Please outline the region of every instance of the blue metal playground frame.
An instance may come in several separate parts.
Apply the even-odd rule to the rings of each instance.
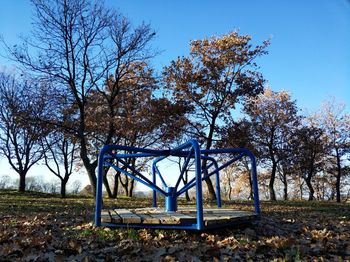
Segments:
[[[205,150],[201,150],[197,141],[193,139],[175,149],[163,150],[157,150],[117,145],[108,145],[102,148],[99,155],[95,214],[95,226],[122,227],[140,227],[172,229],[187,229],[202,230],[208,228],[204,226],[203,217],[202,186],[202,181],[214,175],[216,178],[216,188],[217,206],[221,209],[220,184],[220,171],[245,156],[249,157],[251,161],[251,174],[253,186],[253,199],[256,217],[260,217],[260,211],[258,189],[256,163],[255,157],[249,150],[242,148],[232,148]],[[167,212],[173,212],[177,211],[177,198],[191,188],[196,187],[196,211],[197,216],[196,223],[181,225],[145,225],[131,224],[127,225],[123,224],[101,223],[102,199],[102,185],[105,166],[108,166],[132,178],[153,190],[153,207],[157,207],[157,192],[165,197],[165,208]],[[179,177],[174,187],[169,187],[166,183],[157,165],[161,161],[169,156],[173,156],[183,158],[184,162],[181,168]],[[139,171],[127,163],[128,158],[155,158],[152,165],[153,177],[152,181],[146,177]],[[180,182],[189,166],[191,159],[194,166],[195,177],[180,188]],[[233,158],[219,165],[213,156],[222,154],[235,154]],[[165,191],[156,184],[158,176]],[[206,164],[205,168],[200,165],[203,159]],[[115,153],[119,151],[127,153]],[[210,168],[212,169],[209,173]]]

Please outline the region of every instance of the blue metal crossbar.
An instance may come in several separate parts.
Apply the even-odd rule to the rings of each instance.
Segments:
[[[165,207],[167,212],[173,212],[177,211],[177,198],[190,189],[196,187],[196,223],[184,225],[158,225],[152,226],[157,228],[186,229],[192,229],[201,230],[205,228],[203,220],[202,185],[202,181],[208,179],[214,174],[216,178],[216,186],[217,204],[219,208],[221,207],[220,184],[220,171],[245,156],[251,159],[251,175],[253,183],[253,191],[255,214],[260,216],[256,163],[254,155],[248,150],[243,148],[229,148],[223,149],[201,150],[197,141],[193,139],[175,149],[161,150],[157,150],[133,147],[114,145],[108,145],[102,148],[99,155],[98,164],[98,170],[96,194],[95,223],[96,226],[116,226],[115,224],[101,223],[102,197],[102,186],[104,171],[104,167],[108,166],[138,181],[153,190],[153,206],[157,207],[157,192],[165,197]],[[156,164],[170,156],[180,157],[184,159],[179,176],[174,187],[168,186]],[[131,158],[148,158],[153,159],[152,170],[153,174],[152,181],[145,176],[134,167],[129,164],[126,160]],[[194,166],[194,177],[179,189],[179,187],[185,173]],[[214,156],[224,154],[235,154],[232,158],[219,165]],[[163,189],[157,186],[157,177],[159,177],[162,184]],[[206,164],[202,167],[201,160]],[[140,227],[139,224],[134,227]],[[131,227],[135,225],[128,225]],[[141,226],[146,227],[146,225]]]

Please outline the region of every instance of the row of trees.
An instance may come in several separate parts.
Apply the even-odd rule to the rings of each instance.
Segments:
[[[350,156],[350,115],[346,113],[344,105],[332,99],[324,103],[321,110],[316,113],[305,116],[299,114],[299,108],[286,91],[275,92],[268,88],[261,94],[248,100],[244,108],[244,116],[241,120],[233,122],[223,129],[223,138],[220,143],[225,146],[251,148],[257,157],[261,171],[268,180],[269,195],[271,200],[276,200],[275,187],[275,180],[279,179],[283,186],[283,199],[288,200],[288,188],[299,189],[302,195],[302,189],[304,182],[309,190],[309,200],[314,200],[315,186],[322,180],[327,183],[327,190],[332,192],[330,198],[334,198],[339,202],[341,198],[341,188],[349,188],[349,180],[350,168],[349,164]]]
[[[256,46],[252,45],[251,37],[232,32],[221,37],[216,36],[191,42],[189,55],[175,60],[163,69],[161,77],[157,77],[149,62],[157,53],[149,46],[156,34],[146,23],[133,28],[129,20],[100,3],[86,0],[53,0],[47,1],[31,0],[35,11],[32,34],[17,45],[11,46],[3,40],[8,57],[17,63],[20,75],[0,74],[1,139],[1,152],[20,176],[19,191],[25,191],[25,178],[30,168],[42,160],[61,181],[61,194],[65,197],[65,187],[75,165],[80,164],[86,169],[92,188],[96,188],[97,151],[104,145],[112,143],[142,147],[160,147],[172,145],[173,141],[194,137],[198,139],[206,149],[222,146],[243,146],[255,151],[262,169],[266,170],[271,167],[270,184],[270,199],[275,200],[274,186],[276,175],[281,173],[285,178],[286,198],[288,181],[293,174],[303,176],[308,185],[316,173],[320,171],[319,162],[330,164],[325,155],[331,158],[331,152],[336,154],[337,200],[342,177],[347,173],[344,160],[348,151],[349,128],[342,123],[342,144],[338,138],[339,133],[325,133],[324,122],[312,122],[298,115],[296,105],[285,92],[276,93],[268,89],[264,90],[264,80],[255,61],[257,57],[267,54],[268,41]],[[118,173],[113,174],[112,183],[105,171],[104,183],[109,197],[116,197],[119,186],[131,197],[135,181]],[[242,104],[247,118],[240,120],[235,119],[235,109],[238,104]],[[312,136],[317,140],[326,141],[327,147],[311,148]],[[215,199],[213,183],[209,178],[206,182],[210,198]],[[132,161],[128,165],[143,167],[145,163]],[[337,146],[330,147],[332,135],[336,137],[332,144]],[[311,168],[307,156],[315,162]],[[344,123],[348,122],[348,116],[344,115]],[[303,133],[305,140],[300,140]]]

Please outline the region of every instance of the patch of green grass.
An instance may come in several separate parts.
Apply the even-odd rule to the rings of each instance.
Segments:
[[[44,198],[59,197],[59,195],[57,194],[44,193],[40,192],[32,191],[19,192],[18,190],[10,189],[1,189],[0,192],[0,196],[6,195],[9,196],[23,199],[24,198],[35,198],[37,197]]]
[[[24,216],[35,215],[36,213],[57,214],[65,214],[68,212],[81,212],[87,209],[87,208],[93,210],[95,204],[93,198],[70,198],[62,199],[59,195],[55,195],[35,192],[26,192],[22,193],[15,190],[0,190],[0,216],[13,215],[20,216]]]
[[[76,235],[83,238],[90,237],[94,235],[94,230],[90,229],[84,229],[82,230]]]
[[[119,240],[120,238],[118,230],[112,230],[108,228],[96,228],[95,231],[96,235],[95,235],[100,241],[115,240]]]
[[[127,238],[135,240],[139,240],[140,238],[138,230],[131,228],[127,228]]]

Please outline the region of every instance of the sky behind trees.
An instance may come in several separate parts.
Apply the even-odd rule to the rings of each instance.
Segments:
[[[220,35],[233,30],[239,30],[241,34],[248,34],[252,36],[255,43],[260,43],[264,40],[271,38],[271,44],[269,48],[269,54],[259,59],[261,70],[272,89],[290,91],[300,107],[315,111],[320,105],[321,101],[332,95],[350,105],[350,2],[346,0],[277,1],[273,0],[261,1],[250,0],[246,1],[182,1],[159,1],[108,1],[107,3],[118,8],[121,12],[135,22],[150,22],[158,34],[155,44],[160,49],[165,51],[154,60],[156,67],[160,68],[167,65],[169,61],[179,56],[188,54],[189,40],[199,39],[216,34]]]
[[[153,46],[163,52],[152,61],[158,72],[176,57],[188,54],[189,41],[216,34],[221,35],[230,31],[239,30],[241,34],[248,34],[252,36],[255,43],[260,43],[264,40],[271,38],[271,44],[269,48],[269,54],[258,60],[261,70],[273,90],[288,90],[298,102],[299,107],[313,111],[317,109],[323,100],[332,95],[350,105],[350,1],[344,0],[276,1],[272,0],[262,1],[253,0],[243,1],[183,1],[167,1],[157,0],[145,1],[107,0],[107,5],[118,9],[136,25],[142,22],[150,23],[158,34]],[[0,12],[0,33],[11,45],[16,43],[20,34],[27,35],[31,28],[31,18],[32,8],[29,0],[2,0]],[[0,58],[1,66],[12,64],[4,58]]]
[[[211,1],[207,0],[186,1],[182,0],[176,1],[152,0],[147,1],[107,0],[107,5],[118,9],[136,25],[144,21],[151,24],[158,34],[153,46],[162,52],[153,60],[153,64],[159,73],[163,67],[178,56],[187,55],[189,51],[189,41],[215,35],[221,35],[230,31],[239,30],[240,34],[250,34],[253,38],[253,42],[258,44],[267,39],[271,39],[271,44],[268,49],[269,54],[258,59],[261,70],[270,87],[274,90],[287,90],[292,94],[292,98],[297,100],[298,106],[312,111],[316,110],[321,106],[321,102],[331,96],[347,104],[346,112],[349,112],[350,92],[350,2],[346,0],[277,1],[273,0],[261,1],[256,0],[240,1]],[[0,17],[0,34],[11,45],[18,43],[20,34],[29,35],[31,28],[31,20],[32,8],[29,0],[1,0]],[[4,67],[11,68],[11,62],[0,56],[0,69]]]

